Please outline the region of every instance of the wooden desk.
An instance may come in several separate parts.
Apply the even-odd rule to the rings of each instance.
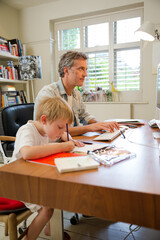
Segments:
[[[122,146],[136,153],[136,158],[121,162],[111,167],[100,166],[98,170],[91,170],[71,173],[59,174],[56,168],[48,166],[25,162],[24,160],[18,160],[8,165],[3,166],[0,170],[0,196],[29,202],[64,210],[85,214],[111,220],[132,223],[151,228],[160,229],[160,161],[159,156],[158,141],[152,138],[152,129],[147,125],[144,126],[131,130],[125,133],[126,137],[125,139],[121,136],[111,143],[117,146]],[[92,137],[86,137],[82,136],[78,139],[92,139]]]

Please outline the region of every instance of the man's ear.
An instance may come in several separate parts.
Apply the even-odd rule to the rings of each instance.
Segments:
[[[45,125],[47,121],[47,119],[46,115],[42,115],[41,118],[42,125],[43,123]]]
[[[68,67],[64,67],[64,74],[68,74],[69,70],[69,68]]]

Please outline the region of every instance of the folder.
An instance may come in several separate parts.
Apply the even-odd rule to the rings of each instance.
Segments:
[[[37,159],[27,160],[25,161],[29,162],[41,164],[52,166],[55,166],[55,159],[58,158],[65,158],[65,159],[78,156],[82,156],[82,154],[81,153],[65,152],[60,152],[62,153],[57,153],[49,156]]]

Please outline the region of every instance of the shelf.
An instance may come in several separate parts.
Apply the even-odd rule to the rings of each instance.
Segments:
[[[9,60],[17,60],[20,58],[18,56],[14,56],[9,53],[1,51],[0,52],[0,59]]]
[[[16,80],[8,79],[4,79],[0,78],[0,83],[10,83],[17,84],[15,83],[19,84],[17,83],[22,83],[26,84],[27,82],[27,80]]]

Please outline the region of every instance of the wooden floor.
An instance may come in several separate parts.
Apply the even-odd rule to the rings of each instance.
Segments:
[[[111,222],[104,220],[95,218],[87,219],[80,215],[80,223],[77,225],[71,225],[70,220],[74,213],[64,212],[64,227],[71,237],[72,240],[121,240],[125,239],[130,240],[134,239],[139,240],[160,240],[160,231],[158,231],[146,228],[140,228],[137,232],[133,232],[134,236],[130,234],[127,239],[126,237],[130,231],[129,228],[129,224],[118,222]],[[0,240],[9,240],[9,237],[4,237],[4,227],[2,223],[0,223]],[[38,240],[46,240],[51,238],[44,236],[43,231],[42,232],[39,237]],[[29,219],[28,224],[31,220],[32,222],[33,217]],[[135,228],[136,226],[135,225],[131,228]]]

